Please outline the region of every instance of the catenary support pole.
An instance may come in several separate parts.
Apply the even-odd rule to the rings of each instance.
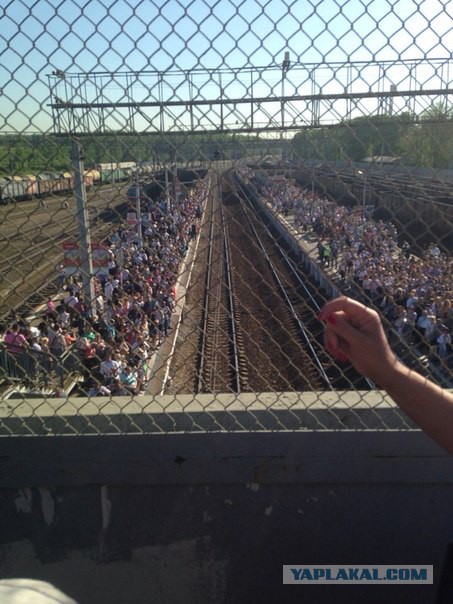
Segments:
[[[136,207],[137,229],[137,233],[139,245],[139,248],[142,248],[143,243],[142,236],[142,227],[141,204],[141,193],[139,172],[137,168],[136,173]]]
[[[80,267],[82,279],[84,298],[84,303],[88,308],[91,316],[95,314],[95,301],[93,279],[92,281],[93,271],[91,241],[87,209],[87,203],[86,190],[84,180],[84,166],[80,143],[77,139],[73,138],[71,146],[72,161],[74,174],[74,189],[76,201],[77,212],[76,216],[79,234]]]

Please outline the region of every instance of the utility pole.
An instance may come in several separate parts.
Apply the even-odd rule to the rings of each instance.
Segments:
[[[167,164],[165,167],[165,191],[166,207],[168,213],[170,210],[170,201],[169,188],[168,169]]]
[[[366,222],[366,206],[367,184],[367,173],[363,171],[359,170],[356,172],[363,177],[363,186],[362,207],[362,222]]]
[[[285,103],[284,99],[285,95],[285,87],[284,85],[286,76],[291,64],[289,51],[285,51],[284,58],[282,65],[282,69],[281,92],[281,122],[282,132],[285,125]]]
[[[80,266],[82,279],[84,298],[84,303],[88,306],[91,317],[95,314],[95,305],[94,286],[92,281],[93,269],[92,260],[91,241],[87,209],[87,201],[85,184],[84,179],[84,166],[80,143],[76,138],[72,138],[71,150],[72,162],[74,174],[74,190],[76,201],[77,212],[76,216],[79,233]]]
[[[175,148],[173,167],[173,203],[177,202],[176,201],[177,193],[177,153]],[[170,208],[167,209],[170,210]]]
[[[136,208],[137,228],[137,232],[139,243],[139,248],[142,249],[142,226],[141,209],[140,180],[139,171],[137,168],[136,173],[136,181],[135,185],[136,185],[135,189],[136,193]]]

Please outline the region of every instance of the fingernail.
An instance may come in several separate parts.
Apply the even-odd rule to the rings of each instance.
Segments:
[[[324,314],[321,312],[319,312],[317,316],[317,319],[321,321],[325,320],[324,319]]]
[[[327,321],[332,324],[335,325],[337,322],[336,316],[330,315],[327,317]]]

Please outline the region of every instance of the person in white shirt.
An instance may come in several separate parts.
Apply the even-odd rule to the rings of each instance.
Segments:
[[[104,288],[104,294],[107,300],[111,300],[113,295],[113,291],[114,287],[112,282],[110,279],[105,283]]]
[[[70,293],[66,299],[65,298],[65,303],[68,308],[74,310],[75,306],[78,302],[79,301],[77,296],[73,293]]]
[[[445,359],[448,355],[448,349],[451,344],[451,336],[447,327],[441,327],[441,333],[437,339],[437,351],[438,355],[441,359]]]
[[[111,351],[106,353],[106,359],[100,363],[100,372],[104,379],[107,384],[114,379],[118,377],[121,369],[121,364],[113,358],[113,355]]]
[[[42,348],[38,341],[35,337],[33,337],[29,339],[30,345],[31,350],[41,352],[42,350]]]
[[[71,325],[70,316],[70,315],[66,310],[64,307],[61,312],[58,313],[58,319],[61,324],[63,328],[69,329]]]
[[[427,336],[430,328],[432,328],[433,323],[432,319],[428,314],[428,310],[423,310],[421,315],[418,317],[416,325],[419,332],[423,339],[426,341],[429,340]]]

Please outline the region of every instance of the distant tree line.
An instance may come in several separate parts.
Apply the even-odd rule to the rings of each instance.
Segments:
[[[347,160],[356,162],[371,156],[393,156],[402,157],[409,165],[434,168],[451,168],[453,164],[453,111],[442,104],[435,104],[420,116],[413,115],[408,112],[394,116],[388,115],[361,117],[339,123],[331,127],[306,130],[295,135],[292,142],[294,154],[302,159],[314,159],[322,161],[332,161]]]
[[[284,141],[290,147],[285,154],[300,159],[314,159],[322,161],[359,161],[368,156],[402,156],[410,165],[437,168],[450,168],[453,164],[453,110],[440,103],[433,105],[419,117],[408,112],[396,115],[373,115],[340,122],[330,127],[309,129],[296,133],[291,141]],[[139,133],[130,136],[118,131],[107,135],[93,135],[81,137],[85,166],[89,168],[101,163],[126,161],[164,163],[180,162],[185,163],[218,159],[240,159],[246,157],[283,156],[282,141],[257,135],[187,133],[161,134]],[[19,135],[0,135],[0,175],[20,175],[71,170],[71,145],[69,137],[46,135]]]
[[[257,136],[224,134],[212,135],[198,133],[158,134],[139,133],[132,135],[126,135],[117,132],[107,135],[93,135],[80,137],[85,167],[90,168],[99,163],[119,162],[123,161],[148,162],[159,164],[178,162],[185,163],[218,159],[218,150],[222,149],[222,159],[240,159],[249,153],[251,145],[256,143]],[[45,135],[0,135],[0,175],[15,175],[38,174],[42,172],[62,172],[72,169],[71,158],[71,142],[68,137]],[[262,144],[267,148],[269,141],[264,140]]]

